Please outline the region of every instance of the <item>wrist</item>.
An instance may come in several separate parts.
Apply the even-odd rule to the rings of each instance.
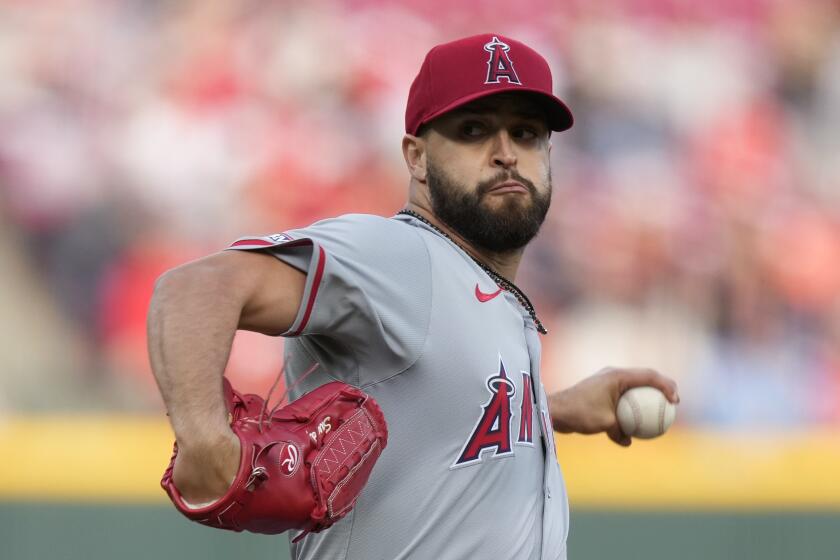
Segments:
[[[173,421],[173,427],[179,449],[183,452],[199,452],[205,450],[211,451],[219,446],[230,445],[231,440],[238,438],[227,423],[223,422],[219,422],[207,423],[199,425],[186,425],[188,424],[177,425]]]
[[[572,427],[574,424],[571,420],[574,416],[574,400],[570,399],[568,390],[556,392],[549,396],[549,412],[551,417],[553,430],[562,433],[571,433],[575,431]]]

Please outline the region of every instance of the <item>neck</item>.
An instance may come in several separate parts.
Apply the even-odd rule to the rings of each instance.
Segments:
[[[514,282],[521,260],[523,250],[519,249],[514,251],[499,253],[478,248],[464,238],[456,231],[440,220],[428,206],[411,201],[406,205],[405,209],[417,213],[444,232],[457,244],[474,258],[490,268],[509,281]]]

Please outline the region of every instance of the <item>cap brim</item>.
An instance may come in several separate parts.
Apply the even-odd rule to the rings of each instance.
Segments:
[[[517,87],[478,92],[460,98],[454,101],[423,119],[410,134],[416,134],[421,127],[435,119],[468,103],[482,98],[505,93],[524,93],[531,94],[542,103],[541,104],[546,111],[550,130],[560,132],[570,129],[574,123],[573,115],[565,103],[555,96],[533,88]]]

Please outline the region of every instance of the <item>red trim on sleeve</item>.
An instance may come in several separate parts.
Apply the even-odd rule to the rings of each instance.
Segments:
[[[307,301],[305,311],[299,327],[292,333],[288,336],[298,336],[305,328],[310,318],[314,304],[320,285],[323,275],[325,264],[326,254],[323,248],[319,246],[319,260],[313,279],[309,297]]]
[[[248,245],[271,246],[277,245],[275,243],[257,238],[249,239],[241,239],[235,242],[230,245],[231,248],[239,246]]]

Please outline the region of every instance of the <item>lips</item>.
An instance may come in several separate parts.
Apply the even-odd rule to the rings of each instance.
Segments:
[[[488,194],[518,193],[523,194],[529,193],[529,189],[524,185],[516,181],[506,181],[491,188],[488,192]]]

